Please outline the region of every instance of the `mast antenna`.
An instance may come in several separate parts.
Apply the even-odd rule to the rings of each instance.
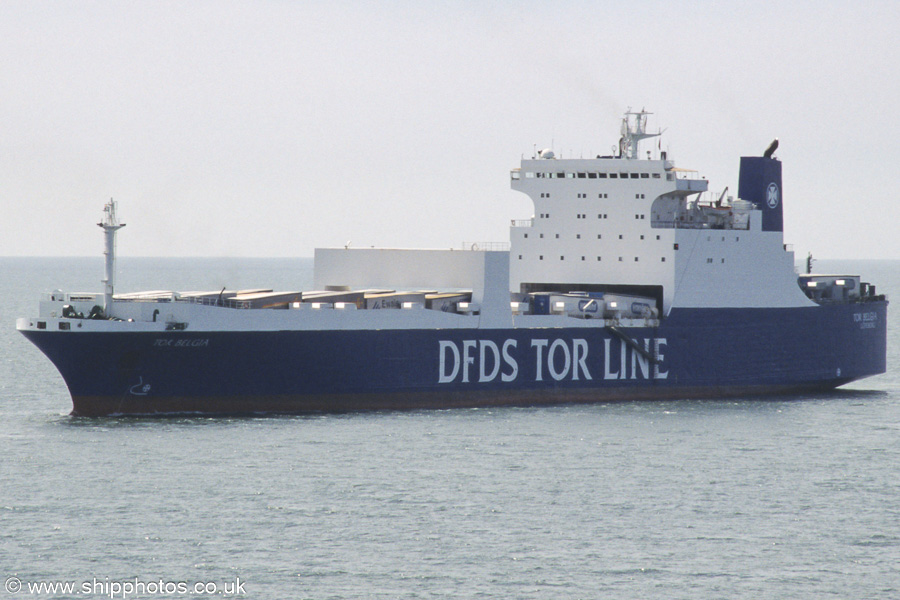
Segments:
[[[646,129],[647,119],[647,115],[653,114],[643,110],[635,112],[629,108],[622,121],[621,135],[619,149],[621,158],[632,159],[639,158],[639,142],[644,139],[658,136],[663,132],[651,133],[647,133]]]
[[[102,281],[104,289],[103,314],[110,319],[113,303],[116,251],[116,232],[126,224],[120,223],[116,214],[117,204],[112,198],[103,208],[104,215],[103,219],[98,225],[104,230],[105,246],[105,277]]]

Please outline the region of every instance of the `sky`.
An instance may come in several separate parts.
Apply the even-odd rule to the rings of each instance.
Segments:
[[[130,256],[305,257],[317,246],[452,247],[484,241],[508,241],[510,219],[529,219],[534,209],[527,197],[509,189],[509,171],[536,149],[551,147],[564,158],[608,154],[618,139],[621,115],[628,107],[651,111],[650,127],[664,129],[661,146],[679,167],[697,169],[714,190],[737,189],[739,156],[760,155],[776,136],[783,165],[785,239],[801,258],[900,259],[900,125],[900,43],[900,2],[886,1],[623,2],[445,1],[418,2],[204,1],[54,2],[5,0],[0,13],[0,256],[94,256],[104,251],[99,222],[105,202],[114,197],[126,228],[119,232],[118,252]]]

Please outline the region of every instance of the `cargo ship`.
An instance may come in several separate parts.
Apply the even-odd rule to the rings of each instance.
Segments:
[[[242,290],[115,292],[115,238],[121,226],[114,201],[106,205],[102,222],[106,261],[102,293],[49,292],[40,301],[38,316],[18,319],[16,328],[54,363],[70,391],[75,415],[294,413],[584,403],[624,400],[738,397],[824,390],[886,371],[886,298],[858,275],[798,273],[792,248],[784,243],[782,165],[775,155],[777,140],[760,156],[741,157],[737,194],[713,193],[695,171],[679,168],[660,148],[641,155],[641,141],[660,135],[647,130],[647,112],[629,110],[622,119],[620,139],[609,157],[558,158],[551,148],[537,152],[510,171],[510,186],[533,200],[534,214],[511,222],[509,242],[465,245],[456,249],[316,248],[313,291]]]

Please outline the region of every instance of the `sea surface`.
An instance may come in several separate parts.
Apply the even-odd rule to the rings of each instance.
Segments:
[[[16,316],[36,316],[40,294],[50,290],[101,291],[102,258],[0,258],[0,581],[0,598],[123,598],[384,599],[442,598],[663,599],[693,598],[864,599],[900,598],[900,304],[889,307],[888,373],[824,394],[762,399],[610,403],[580,406],[231,418],[74,418],[66,388],[53,366],[14,329]],[[312,277],[310,259],[159,259],[126,257],[119,260],[117,290],[250,288],[309,289]],[[820,261],[817,272],[858,273],[900,299],[900,261]],[[75,592],[34,588],[39,584],[74,584]]]

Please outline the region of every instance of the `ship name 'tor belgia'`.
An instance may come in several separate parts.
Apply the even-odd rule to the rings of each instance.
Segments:
[[[438,383],[486,383],[498,380],[508,383],[516,381],[520,374],[520,360],[534,365],[533,381],[593,380],[602,368],[602,380],[668,379],[668,371],[663,368],[664,356],[661,352],[667,344],[666,338],[643,339],[643,354],[622,340],[604,339],[603,347],[592,353],[587,340],[576,338],[571,340],[538,338],[531,339],[529,347],[520,349],[518,339],[507,339],[501,344],[488,339],[455,341],[439,340],[439,362]]]

